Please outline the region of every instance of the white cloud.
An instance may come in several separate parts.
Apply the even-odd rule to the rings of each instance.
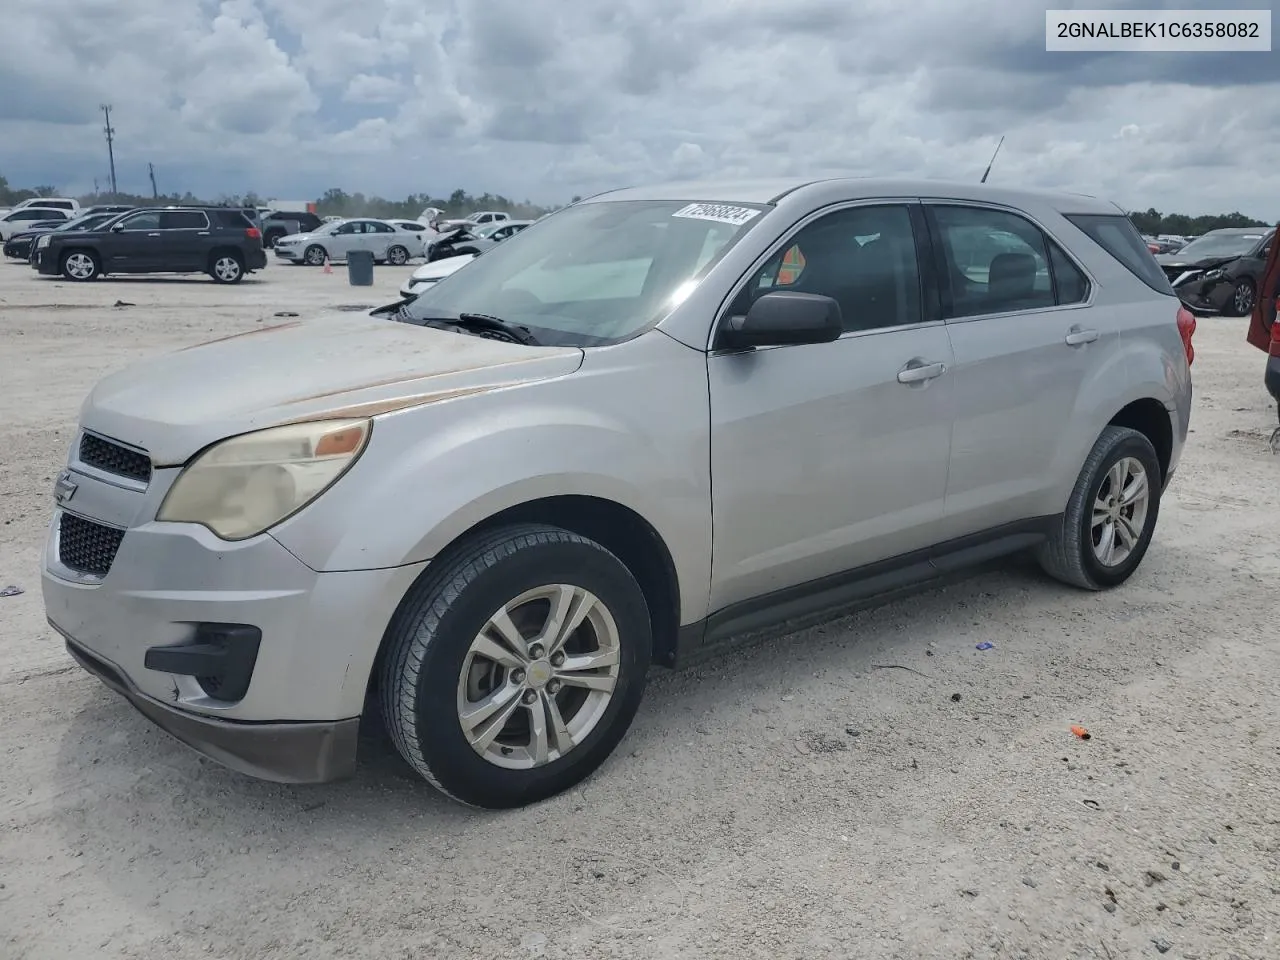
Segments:
[[[1045,53],[1043,9],[991,0],[919,0],[908,9],[894,0],[680,0],[603,0],[587,6],[540,0],[364,0],[79,0],[72,18],[45,4],[9,5],[0,75],[0,172],[14,182],[53,181],[66,189],[85,189],[106,170],[97,103],[113,102],[122,185],[140,190],[147,160],[156,162],[164,187],[213,195],[252,188],[269,195],[317,195],[329,186],[392,195],[463,188],[550,201],[665,177],[870,174],[979,178],[1000,135],[1007,136],[991,180],[1101,194],[1126,206],[1195,212],[1239,211],[1280,219],[1280,75],[1280,61],[1270,55],[1074,55]]]

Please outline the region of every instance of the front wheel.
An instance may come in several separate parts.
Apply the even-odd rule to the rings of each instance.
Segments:
[[[405,599],[389,627],[380,681],[383,715],[392,740],[409,764],[433,785],[463,804],[495,809],[517,807],[558,794],[589,776],[610,754],[628,730],[642,698],[652,646],[649,612],[642,590],[626,566],[600,544],[554,526],[524,525],[501,528],[473,539],[434,563]]]
[[[1236,282],[1231,295],[1230,308],[1233,316],[1243,317],[1248,315],[1252,312],[1256,296],[1255,287],[1252,281],[1247,278],[1242,278]]]
[[[387,261],[393,265],[400,266],[406,263],[409,258],[409,254],[406,248],[398,245],[394,245],[387,250]]]
[[[61,264],[61,273],[68,280],[79,282],[89,281],[98,277],[101,271],[101,267],[97,257],[93,252],[85,250],[75,250],[64,254]]]
[[[319,245],[312,245],[307,247],[304,253],[304,261],[307,265],[316,266],[321,266],[327,258],[327,253],[324,248]]]
[[[1139,566],[1149,546],[1157,520],[1163,482],[1160,464],[1154,447],[1144,434],[1129,428],[1109,426],[1104,429],[1085,462],[1069,500],[1060,525],[1039,552],[1039,561],[1047,573],[1064,582],[1090,591],[1115,587],[1126,581]]]

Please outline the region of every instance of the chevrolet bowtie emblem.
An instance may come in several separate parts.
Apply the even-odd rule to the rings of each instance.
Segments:
[[[54,487],[54,495],[56,503],[60,505],[70,501],[79,487],[71,478],[70,471],[64,471],[59,475]]]

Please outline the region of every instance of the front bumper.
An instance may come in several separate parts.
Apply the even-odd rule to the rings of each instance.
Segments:
[[[4,244],[3,249],[3,254],[7,257],[15,259],[28,259],[32,245],[30,240],[23,240],[19,241],[11,240]]]
[[[1218,315],[1227,311],[1233,300],[1235,283],[1230,277],[1211,280],[1195,278],[1186,281],[1175,287],[1175,293],[1184,304],[1195,313],[1206,315]]]
[[[278,243],[273,248],[275,255],[278,259],[282,259],[297,263],[302,261],[303,257],[303,251],[301,248],[289,247],[281,247]]]
[[[67,651],[82,667],[124,698],[149,720],[187,746],[233,770],[261,779],[286,783],[322,783],[351,776],[355,772],[359,724],[358,718],[334,722],[272,723],[249,723],[206,718],[171,707],[141,693],[121,672],[64,634]],[[62,630],[50,621],[55,630]]]
[[[195,748],[235,768],[266,778],[292,780],[341,774],[350,764],[338,754],[364,709],[370,674],[387,622],[425,563],[383,569],[316,572],[268,534],[233,543],[221,540],[203,526],[153,521],[180,468],[154,468],[149,480],[129,480],[81,461],[79,436],[58,485],[63,502],[55,509],[44,554],[42,585],[46,616],[84,664],[86,658],[110,671],[111,683],[158,724]],[[175,664],[173,649],[189,651],[211,631],[232,626],[251,630],[261,639],[237,689],[214,685]],[[312,743],[317,753],[293,760],[262,752],[283,739],[297,752]]]

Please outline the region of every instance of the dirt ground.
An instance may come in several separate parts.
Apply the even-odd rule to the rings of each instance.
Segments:
[[[375,730],[354,781],[300,789],[252,781],[201,759],[159,731],[71,662],[43,618],[38,575],[55,474],[65,458],[81,400],[97,377],[129,361],[270,321],[276,312],[386,302],[409,268],[378,268],[375,289],[350,287],[344,274],[274,264],[234,289],[201,279],[104,280],[87,286],[37,279],[27,267],[0,263],[0,582],[26,591],[0,600],[0,959],[91,958],[689,958],[1181,958],[1271,960],[1280,955],[1280,684],[1280,483],[1266,439],[1277,418],[1261,385],[1262,356],[1243,342],[1244,320],[1202,320],[1196,338],[1194,429],[1145,564],[1125,588],[1095,596],[1057,586],[1020,561],[916,598],[744,648],[706,669],[656,674],[635,726],[615,757],[581,789],[526,810],[490,815],[453,806],[416,780]]]

